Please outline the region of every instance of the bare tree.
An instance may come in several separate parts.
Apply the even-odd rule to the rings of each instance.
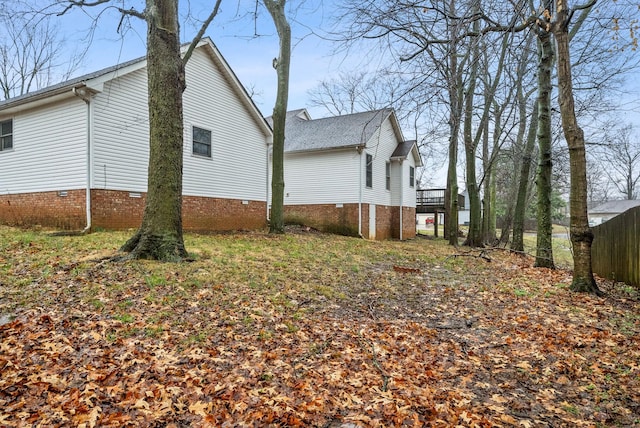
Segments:
[[[0,92],[5,99],[25,94],[32,91],[67,79],[77,68],[83,56],[68,53],[65,40],[60,36],[60,31],[54,24],[51,17],[43,17],[39,19],[31,19],[27,16],[16,11],[1,10],[0,15]]]
[[[607,169],[608,167],[601,157],[595,158],[592,156],[587,159],[587,181],[588,203],[594,204],[610,200],[614,191]]]
[[[578,124],[575,111],[575,103],[571,70],[570,43],[570,34],[569,30],[572,18],[577,11],[577,24],[584,20],[597,0],[591,0],[584,4],[578,4],[571,9],[565,0],[555,0],[555,12],[546,8],[546,19],[542,20],[543,25],[552,32],[556,41],[560,114],[561,114],[563,129],[569,150],[571,168],[570,219],[570,233],[573,250],[574,271],[571,289],[575,291],[588,292],[597,294],[601,293],[594,279],[591,260],[591,245],[594,238],[588,222],[587,207],[586,157],[584,132]]]
[[[291,29],[285,13],[286,0],[263,0],[264,5],[270,14],[272,18],[279,36],[279,57],[273,60],[273,65],[277,73],[277,95],[273,113],[273,129],[274,127],[272,162],[272,194],[270,224],[270,233],[284,233],[284,155],[285,127],[289,88],[289,76],[291,56]]]
[[[129,258],[153,259],[167,261],[180,261],[188,256],[183,240],[182,225],[183,110],[182,95],[186,87],[185,74],[185,65],[209,24],[217,14],[221,0],[217,0],[210,15],[206,19],[182,58],[179,35],[178,0],[146,0],[144,11],[136,10],[134,6],[128,7],[122,1],[102,0],[59,0],[56,4],[64,7],[58,14],[63,14],[75,7],[90,7],[99,6],[114,7],[123,15],[145,20],[147,27],[147,64],[150,146],[148,173],[148,189],[142,224],[136,233],[120,249],[129,253]]]
[[[602,155],[607,164],[604,170],[610,180],[625,199],[633,200],[638,198],[638,184],[640,181],[640,142],[634,134],[632,125],[627,125],[618,130],[604,147]]]

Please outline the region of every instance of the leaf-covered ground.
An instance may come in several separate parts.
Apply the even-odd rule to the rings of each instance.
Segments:
[[[532,260],[497,251],[486,253],[491,261],[468,254],[459,255],[443,242],[419,238],[406,242],[376,242],[298,231],[280,237],[257,233],[186,237],[196,261],[183,264],[108,261],[128,235],[102,232],[80,237],[51,236],[43,232],[0,228],[0,426],[143,426],[281,426],[342,427],[503,426],[542,427],[581,426],[640,426],[640,304],[638,291],[620,284],[599,282],[608,295],[602,298],[569,292],[570,273],[531,268]]]

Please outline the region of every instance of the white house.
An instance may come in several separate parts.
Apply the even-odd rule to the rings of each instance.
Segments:
[[[148,121],[146,59],[140,58],[0,103],[0,222],[12,224],[35,224],[72,229],[93,227],[126,228],[139,226],[143,211],[147,180],[149,126]],[[267,222],[268,149],[272,139],[271,129],[212,41],[207,38],[201,41],[186,67],[187,88],[184,96],[183,227],[192,230],[215,230],[263,228]]]
[[[305,109],[287,112],[285,147],[285,221],[296,222],[328,231],[351,235],[359,235],[371,239],[399,238],[403,239],[415,236],[416,178],[415,169],[423,164],[415,141],[405,141],[393,109],[386,109],[313,120]]]

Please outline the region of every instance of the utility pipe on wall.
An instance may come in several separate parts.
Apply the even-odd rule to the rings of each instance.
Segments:
[[[362,182],[362,177],[363,173],[362,166],[362,160],[363,146],[358,146],[356,149],[359,155],[359,168],[358,172],[359,180],[359,189],[358,212],[358,235],[360,238],[364,238],[362,234],[362,201],[363,197]]]
[[[403,238],[403,195],[404,189],[403,182],[404,172],[402,167],[403,163],[402,159],[399,160],[400,166],[400,212],[399,216],[400,222],[399,238],[402,242]]]
[[[91,210],[91,175],[92,171],[91,164],[91,158],[92,152],[91,148],[92,144],[92,129],[91,124],[92,116],[91,111],[92,107],[91,102],[91,93],[84,87],[74,87],[72,90],[73,94],[77,96],[85,102],[87,106],[86,123],[87,142],[86,143],[87,152],[86,165],[86,184],[85,195],[86,217],[86,225],[81,233],[88,233],[90,230],[92,225]]]

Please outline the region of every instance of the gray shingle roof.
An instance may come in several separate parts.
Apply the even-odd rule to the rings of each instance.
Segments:
[[[37,99],[43,96],[49,96],[70,88],[81,83],[107,74],[129,66],[146,59],[146,57],[142,57],[112,66],[93,72],[53,85],[31,92],[5,100],[0,102],[0,110],[7,107],[25,102],[33,99]]]
[[[640,200],[618,200],[616,201],[609,201],[601,204],[588,210],[589,214],[618,214],[626,211],[630,209],[635,207],[640,206]]]
[[[415,140],[410,140],[408,141],[400,142],[392,154],[390,158],[399,158],[406,159],[411,151],[416,142]]]
[[[326,118],[310,120],[300,117],[305,110],[301,109],[287,112],[285,152],[295,152],[345,148],[363,146],[370,140],[376,131],[392,112],[392,109],[385,109]],[[268,122],[272,124],[271,118],[267,118]]]

